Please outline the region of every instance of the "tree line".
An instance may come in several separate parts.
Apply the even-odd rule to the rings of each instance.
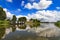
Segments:
[[[7,19],[6,14],[2,7],[0,7],[0,21],[4,20],[8,21],[12,24],[15,25],[16,23],[17,22],[17,23],[21,22],[22,24],[22,22],[26,23],[27,22],[27,18],[25,17],[19,17],[17,21],[17,17],[14,15],[13,16],[11,20],[9,19]],[[33,21],[32,23],[37,21],[38,22],[40,21],[36,19],[31,19],[29,20],[30,22]]]
[[[40,22],[40,20],[34,19],[31,18],[29,21],[30,22],[27,22],[27,18],[25,17],[19,17],[17,21],[17,17],[14,15],[13,14],[12,20],[8,19],[7,20],[6,13],[3,9],[4,8],[0,7],[0,25],[4,24],[8,25],[7,24],[9,25],[11,22],[14,26],[16,24],[16,20],[18,24],[20,22],[24,22],[24,23],[32,25],[32,24],[35,25],[37,24],[37,26]],[[54,24],[59,27],[60,27],[60,21],[58,21]]]

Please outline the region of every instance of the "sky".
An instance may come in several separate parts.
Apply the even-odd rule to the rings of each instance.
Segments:
[[[25,16],[23,17],[26,17],[28,19],[32,19],[30,18],[37,19],[43,21],[47,21],[52,22],[59,21],[60,19],[60,0],[0,0],[0,6],[3,7],[4,11],[6,12],[7,18],[13,19],[11,18],[13,17],[11,16],[16,15],[17,18]]]

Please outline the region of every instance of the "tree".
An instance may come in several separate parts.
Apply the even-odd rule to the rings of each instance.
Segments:
[[[40,24],[40,20],[34,19],[30,19],[30,21],[35,22],[39,22]]]
[[[15,25],[16,19],[17,19],[15,15],[13,15],[12,22],[13,25]]]
[[[31,21],[30,25],[29,23],[30,27],[36,27],[40,26],[40,20],[34,19],[30,19],[30,23]]]
[[[5,20],[6,18],[6,14],[2,7],[0,7],[0,20]]]
[[[14,14],[12,20],[13,21],[15,22],[16,20],[16,16]]]
[[[18,19],[18,23],[19,21],[22,22],[26,22],[27,21],[26,17],[21,17]]]

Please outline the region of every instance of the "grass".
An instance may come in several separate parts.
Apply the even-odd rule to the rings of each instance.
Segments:
[[[59,21],[55,23],[56,26],[60,28],[60,21]]]
[[[9,27],[10,23],[9,21],[3,20],[5,21],[0,20],[0,28],[4,28]]]

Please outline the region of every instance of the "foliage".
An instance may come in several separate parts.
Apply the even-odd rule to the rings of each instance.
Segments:
[[[5,20],[6,18],[6,14],[2,7],[0,7],[0,20]]]
[[[40,26],[40,21],[36,19],[30,19],[29,23],[28,23],[32,29],[32,27],[36,27]]]
[[[26,22],[27,21],[26,17],[21,17],[18,19],[18,23],[19,21],[22,22]]]
[[[40,20],[34,19],[30,19],[30,21],[35,22],[41,23],[40,22]]]
[[[17,18],[15,17],[17,16],[13,15],[12,21],[15,22]]]
[[[58,27],[60,27],[60,21],[58,21],[54,24]]]
[[[6,20],[11,22],[11,20],[9,19]]]
[[[0,7],[0,27],[9,27],[10,26],[10,22],[13,26],[15,26],[17,19],[15,15],[14,14],[12,20],[7,19],[9,20],[5,20],[6,18],[6,14],[2,7]],[[30,19],[30,23],[32,23],[28,25],[36,27],[39,25],[40,25],[40,21],[36,19]],[[27,18],[25,17],[20,17],[19,19],[18,17],[18,22],[21,22],[23,24],[25,24],[27,22]],[[20,28],[25,28],[25,26],[24,26]],[[18,24],[20,23],[16,23]]]
[[[15,24],[17,19],[15,15],[13,15],[12,21],[11,21],[14,26]]]

